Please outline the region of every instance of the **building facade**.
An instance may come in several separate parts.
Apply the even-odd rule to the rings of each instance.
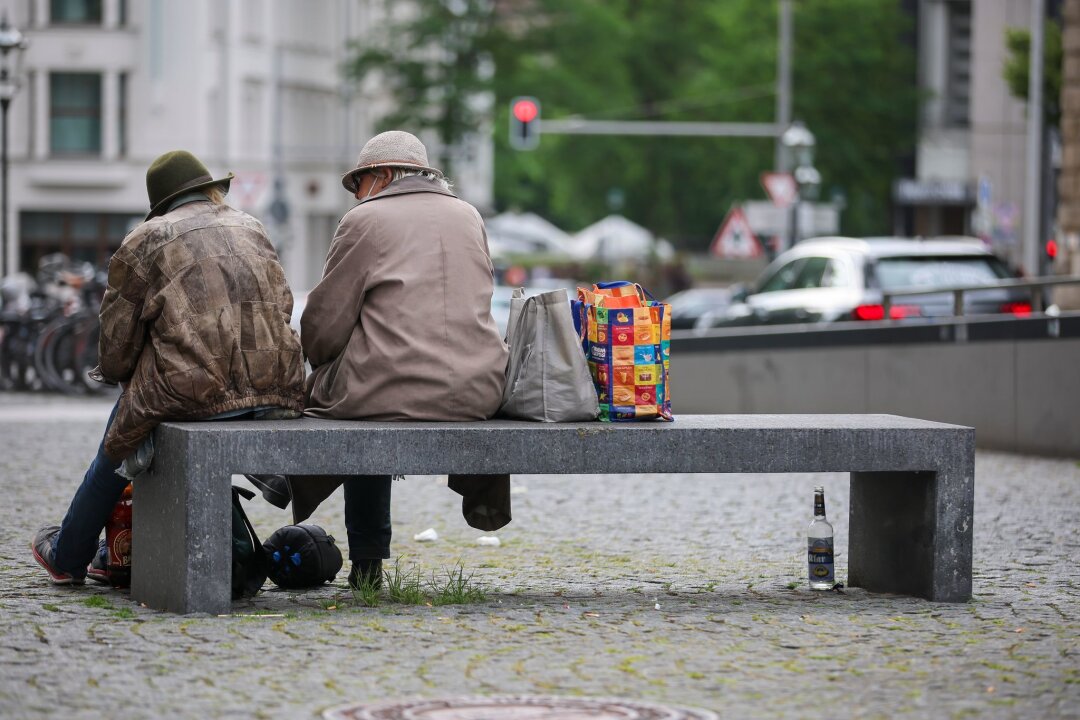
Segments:
[[[1031,0],[918,0],[917,8],[918,83],[925,94],[920,120],[914,177],[899,179],[894,188],[898,234],[934,235],[976,235],[985,239],[999,255],[1020,267],[1022,259],[1026,177],[1026,103],[1013,97],[1002,75],[1007,53],[1005,41],[1007,28],[1027,29],[1030,25]],[[1047,2],[1051,13],[1057,12],[1058,2]],[[1034,208],[1035,212],[1045,213],[1045,208]]]
[[[372,81],[359,88],[344,82],[342,68],[353,46],[384,26],[391,4],[378,0],[184,0],[0,0],[0,10],[30,40],[20,68],[21,88],[10,106],[9,266],[33,272],[40,257],[55,251],[103,265],[124,236],[148,212],[144,172],[155,157],[171,149],[190,149],[206,163],[215,177],[235,172],[228,202],[259,217],[268,228],[294,290],[309,289],[318,279],[339,218],[355,201],[340,187],[339,176],[354,165],[358,152],[391,102]],[[457,182],[458,194],[482,208],[491,207],[492,157],[489,135],[464,152]]]
[[[1062,162],[1059,191],[1058,226],[1059,255],[1054,268],[1057,274],[1080,276],[1080,0],[1065,0],[1063,11],[1063,70],[1061,103],[1062,111]],[[1063,309],[1080,310],[1080,287],[1068,286],[1056,289],[1053,300]]]

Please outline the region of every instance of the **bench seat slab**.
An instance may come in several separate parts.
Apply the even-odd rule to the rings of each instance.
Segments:
[[[549,424],[508,421],[473,423],[386,423],[329,421],[306,418],[294,421],[165,423],[155,432],[156,454],[151,470],[134,484],[132,597],[150,607],[185,613],[230,611],[232,473],[363,474],[529,473],[545,474],[850,472],[849,584],[874,591],[914,595],[936,601],[967,601],[971,595],[974,471],[974,432],[971,428],[886,415],[719,415],[678,417],[675,423],[583,423]]]

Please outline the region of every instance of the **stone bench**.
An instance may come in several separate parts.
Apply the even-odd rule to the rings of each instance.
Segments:
[[[680,415],[674,423],[586,423],[548,424],[502,420],[470,423],[374,422],[317,420],[165,423],[156,430],[156,456],[148,475],[135,482],[132,597],[150,607],[182,613],[229,611],[231,560],[231,476],[235,473],[336,474],[500,474],[747,473],[850,472],[848,584],[872,591],[913,595],[936,601],[963,602],[971,597],[974,472],[974,429],[889,415]]]

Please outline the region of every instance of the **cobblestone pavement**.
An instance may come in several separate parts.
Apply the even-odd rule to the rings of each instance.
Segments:
[[[0,476],[6,496],[0,515],[0,717],[311,718],[340,703],[444,695],[513,693],[610,696],[711,709],[731,718],[1080,717],[1080,574],[1080,467],[1076,461],[980,452],[977,457],[974,600],[966,604],[943,604],[853,590],[819,593],[806,589],[804,537],[815,484],[825,484],[830,517],[837,527],[838,579],[846,577],[847,475],[671,476],[515,476],[514,521],[500,533],[501,547],[481,547],[460,516],[459,500],[440,477],[410,477],[394,486],[394,547],[402,566],[440,575],[461,564],[487,592],[485,601],[458,606],[364,605],[349,592],[343,573],[326,588],[295,593],[272,589],[234,606],[232,617],[174,616],[139,607],[124,593],[100,587],[51,587],[27,548],[38,526],[58,522],[103,432],[108,400],[64,401],[0,395]],[[289,515],[258,499],[248,507],[263,538],[289,521]],[[340,494],[313,519],[344,541]],[[440,533],[434,544],[412,540],[430,526]]]

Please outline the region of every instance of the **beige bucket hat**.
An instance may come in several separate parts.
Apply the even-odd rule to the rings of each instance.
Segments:
[[[371,138],[364,146],[359,155],[356,168],[342,176],[342,186],[354,195],[359,187],[358,176],[371,169],[381,167],[403,167],[425,172],[430,172],[442,177],[443,173],[438,169],[429,165],[426,149],[422,142],[415,136],[407,132],[397,130],[384,132]]]

